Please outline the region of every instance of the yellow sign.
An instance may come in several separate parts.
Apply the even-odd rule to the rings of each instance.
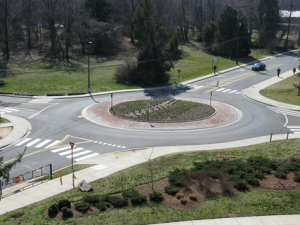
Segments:
[[[216,86],[217,88],[219,85],[219,81],[218,79]]]

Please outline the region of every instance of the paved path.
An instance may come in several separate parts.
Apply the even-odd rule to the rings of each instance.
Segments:
[[[119,152],[105,155],[100,155],[91,159],[80,161],[80,164],[97,164],[95,166],[76,172],[76,176],[75,187],[83,178],[88,182],[91,182],[127,168],[147,161],[147,157],[152,153],[152,158],[174,153],[207,150],[224,149],[243,146],[247,146],[267,142],[270,140],[270,136],[263,136],[249,139],[230,142],[202,145],[186,146],[160,147],[148,148],[141,150]],[[3,190],[3,196],[0,202],[0,214],[6,213],[56,195],[64,192],[73,188],[72,181],[72,175],[70,174],[63,177],[62,184],[59,179],[32,184],[26,183]],[[206,220],[176,222],[168,224],[181,225],[216,225],[220,224],[224,225],[228,224],[233,225],[238,224],[261,225],[274,224],[293,225],[300,224],[300,215],[280,215],[278,216],[244,217],[240,218],[230,218]],[[278,102],[265,98],[259,94],[259,90],[281,80],[275,77],[256,85],[243,91],[244,95],[254,100],[280,108],[299,110],[299,106],[295,106]],[[4,116],[14,124],[14,133],[6,138],[0,140],[0,147],[16,142],[31,130],[31,125],[23,119],[9,115]],[[272,140],[285,140],[287,135],[274,135]],[[288,138],[300,138],[300,134],[290,134]],[[290,76],[289,72],[281,75],[283,79]],[[193,80],[188,83],[196,82]]]

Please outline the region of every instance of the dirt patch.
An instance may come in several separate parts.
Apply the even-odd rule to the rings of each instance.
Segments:
[[[6,137],[12,132],[13,128],[14,127],[3,127],[5,128],[0,128],[0,139],[2,139]]]
[[[184,204],[174,195],[170,195],[165,192],[164,188],[170,184],[167,177],[156,181],[153,184],[154,190],[163,194],[164,200],[158,203],[163,204],[164,204],[177,209],[186,210],[190,210],[197,209],[207,198],[222,196],[233,195],[239,192],[237,189],[235,189],[232,182],[228,180],[228,175],[225,173],[220,173],[216,179],[211,178],[208,172],[195,177],[191,176],[183,182],[184,186],[180,190],[184,197],[183,198],[187,200]],[[288,174],[287,179],[282,179],[280,180],[274,176],[274,170],[270,175],[266,175],[264,179],[260,180],[260,186],[257,187],[249,186],[249,190],[260,189],[278,191],[291,191],[300,188],[300,183],[295,182],[293,179],[295,175],[292,172]],[[137,186],[134,189],[138,190],[140,194],[148,196],[144,204],[150,204],[157,203],[150,201],[148,195],[152,192],[152,183],[149,183]],[[85,212],[77,211],[75,208],[74,203],[71,203],[71,207],[73,211],[73,217],[99,212],[100,210],[93,206]],[[43,213],[45,217],[57,219],[64,219],[60,211],[57,215],[49,216],[48,213],[48,208]],[[114,194],[114,196],[122,197],[122,193]],[[197,197],[193,199],[190,198],[190,193]],[[106,208],[106,210],[110,210],[115,207],[111,206]],[[128,199],[128,205],[132,205],[131,201]]]

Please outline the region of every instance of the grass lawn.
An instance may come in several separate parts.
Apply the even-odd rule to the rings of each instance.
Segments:
[[[188,211],[176,209],[171,207],[159,204],[135,206],[130,206],[120,209],[116,209],[92,214],[88,214],[78,217],[65,220],[52,220],[44,217],[43,212],[47,207],[61,199],[67,198],[71,201],[80,200],[84,194],[77,188],[47,199],[7,214],[0,216],[0,220],[1,224],[127,224],[139,224],[162,223],[177,221],[233,217],[252,216],[287,214],[298,214],[300,209],[300,189],[288,191],[253,190],[246,192],[242,192],[232,196],[209,198],[197,209]],[[152,165],[154,180],[160,179],[167,176],[169,171],[173,170],[174,167],[185,168],[192,168],[192,162],[205,160],[220,156],[228,156],[242,158],[247,158],[251,156],[260,156],[272,159],[287,157],[300,152],[300,139],[292,139],[290,140],[276,141],[245,147],[241,147],[217,151],[202,151],[187,153],[174,154],[161,157],[153,160]],[[144,163],[119,172],[91,183],[95,193],[101,194],[112,193],[116,193],[122,190],[127,190],[140,184],[149,183],[151,180],[149,169],[149,163]]]
[[[2,117],[0,119],[0,123],[10,123],[10,121]]]
[[[293,84],[299,84],[300,77],[299,77],[295,75],[282,81],[272,85],[260,91],[260,95],[261,94],[266,97],[277,101],[295,105],[300,105],[300,96],[298,96],[298,89],[293,86]]]
[[[54,64],[47,60],[33,57],[33,61],[25,61],[18,63],[10,63],[8,66],[7,78],[0,78],[8,83],[4,86],[0,88],[0,92],[17,92],[23,94],[33,94],[37,95],[56,94],[65,94],[77,92],[86,92],[88,78],[87,61],[86,57],[71,58],[70,63],[62,62]],[[212,58],[217,57],[200,51],[202,45],[196,41],[180,45],[180,47],[185,53],[190,52],[189,54],[185,54],[177,64],[170,74],[177,78],[178,74],[178,70],[181,70],[180,79],[181,82],[206,75],[213,72],[212,65]],[[117,90],[143,88],[143,87],[135,85],[127,85],[115,83],[113,79],[114,73],[117,65],[124,62],[119,57],[104,57],[92,56],[90,62],[91,68],[90,72],[91,80],[91,88],[92,92],[100,92]],[[258,55],[255,48],[248,57],[239,59],[239,64],[250,62],[270,54],[266,50],[259,50]],[[217,70],[221,70],[236,66],[234,56],[229,62],[228,58],[218,56],[218,66]],[[177,81],[173,81],[169,84],[176,82]]]

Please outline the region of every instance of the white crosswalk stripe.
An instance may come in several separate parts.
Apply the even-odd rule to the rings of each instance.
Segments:
[[[20,146],[25,143],[31,140],[31,138],[27,138],[23,140],[15,145],[16,146]]]
[[[80,158],[75,159],[76,162],[77,160],[77,162],[85,159],[99,155],[99,153],[94,153]]]
[[[20,111],[15,109],[9,108],[5,107],[7,108],[0,108],[0,109],[1,114],[12,113]]]
[[[47,144],[48,143],[52,141],[48,139],[49,140],[46,140],[36,146],[35,147],[35,148],[39,148]]]
[[[287,126],[287,128],[289,128],[293,133],[298,134],[300,133],[300,126]]]
[[[79,156],[92,152],[93,151],[87,150],[82,152],[81,152],[74,154],[73,153],[73,158]],[[70,158],[68,159],[72,158],[72,155],[68,155],[70,156],[66,156],[66,158]]]
[[[53,150],[50,151],[54,153],[65,150],[72,148],[69,146],[65,147],[64,147]]]
[[[72,150],[68,150],[70,151],[66,151],[58,154],[60,155],[64,156],[63,155],[71,154],[72,152]],[[85,148],[76,148],[74,149],[73,150],[73,154],[75,152],[77,152],[82,150]]]
[[[220,88],[214,91],[219,92],[231,94],[239,94],[242,93],[237,90],[228,89],[222,88]]]
[[[268,107],[269,109],[273,111],[278,113],[282,113],[288,115],[300,117],[300,112],[298,111],[291,110],[278,108],[274,107]]]
[[[55,141],[49,145],[45,147],[48,148],[49,148],[55,145],[61,141],[57,140]]]
[[[35,144],[41,140],[42,139],[36,139],[31,142],[25,145],[28,147],[29,147]]]
[[[29,103],[48,103],[52,101],[54,99],[36,99],[29,101]]]
[[[194,85],[190,84],[188,85],[182,85],[181,88],[191,89],[203,87],[202,85]]]

